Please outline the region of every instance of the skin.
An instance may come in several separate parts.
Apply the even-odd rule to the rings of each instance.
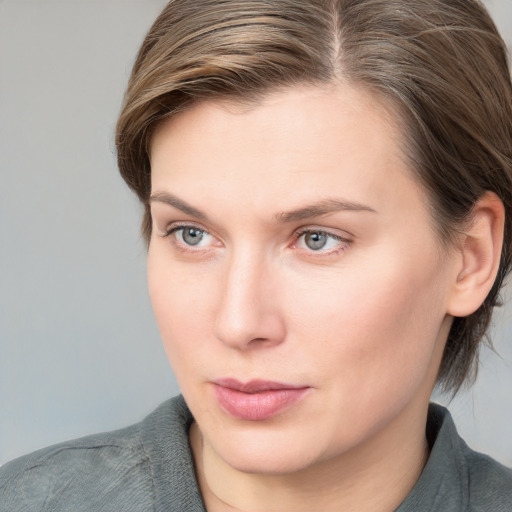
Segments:
[[[395,510],[416,482],[429,453],[424,434],[428,404],[452,318],[451,308],[461,307],[459,279],[467,259],[460,250],[442,248],[428,209],[428,199],[405,164],[400,149],[401,135],[393,114],[371,96],[347,85],[290,89],[269,95],[258,106],[250,108],[224,101],[199,103],[158,126],[151,147],[153,233],[149,245],[148,272],[150,295],[164,345],[182,392],[196,420],[189,433],[200,487],[209,511]],[[308,387],[304,398],[276,416],[260,421],[239,420],[224,411],[217,401],[212,381],[228,377],[240,380],[263,379]],[[348,203],[350,207],[326,213],[312,209],[296,213],[312,204],[333,206],[333,200]],[[314,250],[308,245],[315,233],[326,236],[324,249]],[[200,230],[201,243],[191,246],[187,226]]]

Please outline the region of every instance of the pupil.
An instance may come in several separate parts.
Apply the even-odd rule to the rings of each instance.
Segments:
[[[327,237],[325,234],[318,232],[307,233],[305,239],[306,244],[309,248],[313,250],[317,250],[321,249],[325,246],[327,241]]]
[[[200,243],[203,237],[203,232],[194,228],[185,228],[183,232],[183,240],[189,245],[196,245]]]

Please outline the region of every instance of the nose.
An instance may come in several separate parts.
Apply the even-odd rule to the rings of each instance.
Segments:
[[[243,350],[274,346],[280,344],[285,338],[285,324],[279,301],[278,285],[270,269],[270,264],[250,253],[232,257],[223,276],[220,299],[215,321],[214,334],[224,344],[232,348]]]

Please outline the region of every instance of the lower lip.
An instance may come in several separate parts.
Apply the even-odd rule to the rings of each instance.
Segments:
[[[268,419],[279,414],[303,398],[307,392],[309,388],[301,388],[269,390],[253,393],[246,393],[219,385],[214,385],[216,396],[219,403],[224,410],[231,415],[240,419],[252,421],[260,421]]]

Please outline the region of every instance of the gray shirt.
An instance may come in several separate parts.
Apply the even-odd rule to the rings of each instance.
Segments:
[[[0,512],[64,512],[148,511],[157,512],[204,512],[205,508],[197,485],[188,439],[188,429],[193,419],[183,399],[180,395],[165,402],[141,422],[127,428],[63,443],[33,453],[15,460],[0,468]],[[512,472],[489,457],[472,451],[458,435],[449,412],[438,405],[430,404],[426,435],[431,447],[431,455],[420,479],[396,512],[439,511],[512,512]]]

